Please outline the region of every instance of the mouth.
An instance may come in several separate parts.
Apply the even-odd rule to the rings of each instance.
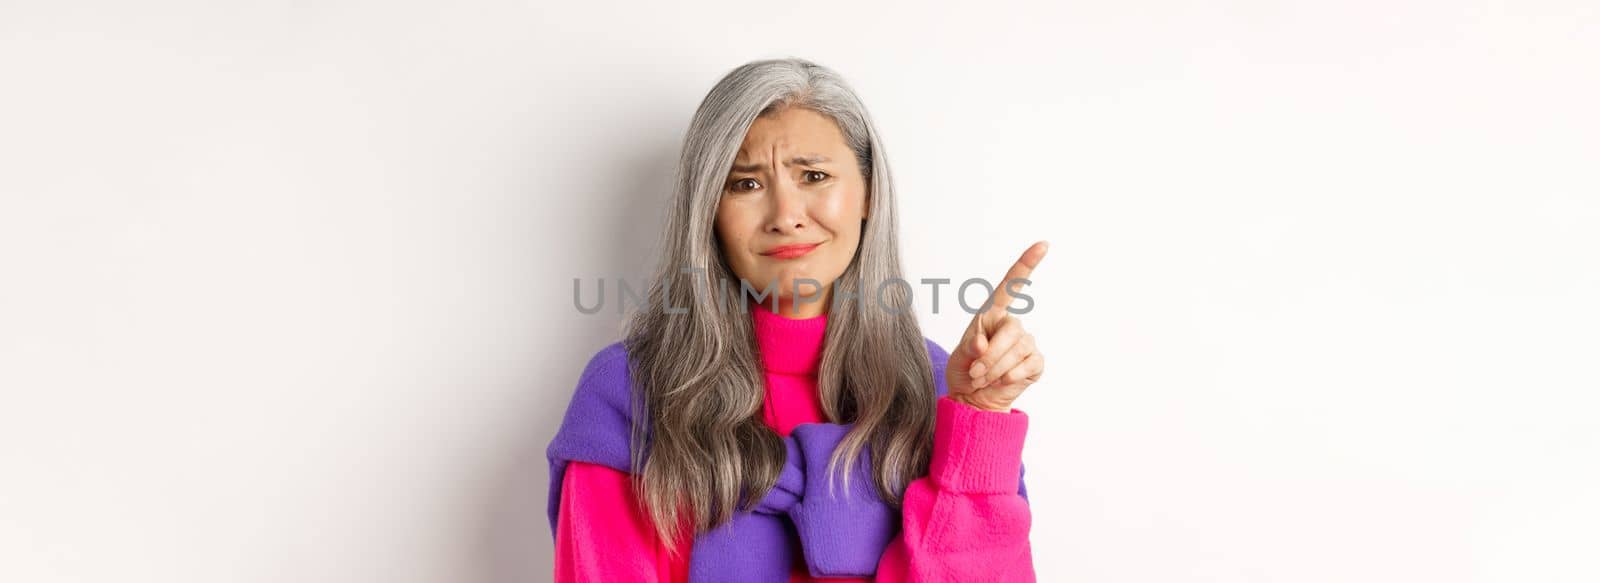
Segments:
[[[821,243],[811,243],[807,244],[794,244],[778,246],[767,250],[760,254],[764,256],[780,259],[791,259],[800,257],[807,254],[817,247]]]

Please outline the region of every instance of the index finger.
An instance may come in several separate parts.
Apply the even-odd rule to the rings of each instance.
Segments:
[[[1048,241],[1038,241],[1025,250],[1019,258],[1007,272],[994,291],[988,313],[997,315],[1006,310],[1014,299],[1014,295],[1007,290],[1013,281],[1027,278],[1039,264],[1048,250]]]

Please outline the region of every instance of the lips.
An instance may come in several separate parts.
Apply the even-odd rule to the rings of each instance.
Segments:
[[[808,243],[806,244],[793,244],[777,246],[761,253],[762,255],[781,259],[790,259],[799,257],[805,255],[821,244],[819,243]]]

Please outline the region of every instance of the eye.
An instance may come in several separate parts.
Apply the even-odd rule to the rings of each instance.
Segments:
[[[752,190],[760,186],[759,182],[751,178],[744,178],[731,182],[729,185],[729,189],[735,192],[743,192],[747,190]]]
[[[807,171],[802,175],[808,178],[812,175],[816,175],[816,178],[813,180],[806,180],[809,182],[820,182],[824,180],[830,176],[827,173],[819,171]]]

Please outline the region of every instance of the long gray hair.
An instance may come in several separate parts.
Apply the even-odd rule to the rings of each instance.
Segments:
[[[911,307],[910,286],[878,284],[901,279],[895,194],[882,144],[863,104],[838,73],[801,58],[756,60],[729,71],[704,97],[687,130],[674,182],[674,193],[660,248],[661,255],[644,305],[627,320],[624,340],[635,385],[632,434],[635,493],[671,550],[690,517],[697,534],[727,523],[743,504],[761,500],[775,484],[788,452],[781,437],[760,420],[766,383],[744,295],[731,303],[718,300],[723,283],[740,281],[727,264],[714,229],[714,219],[732,164],[753,120],[793,105],[832,117],[854,153],[868,183],[867,214],[857,253],[834,285],[835,298],[845,289],[861,295],[846,309],[830,309],[818,378],[822,408],[829,422],[855,424],[834,452],[827,471],[847,485],[863,447],[869,452],[874,484],[882,499],[898,506],[907,483],[927,472],[934,422],[934,378],[924,338]]]

